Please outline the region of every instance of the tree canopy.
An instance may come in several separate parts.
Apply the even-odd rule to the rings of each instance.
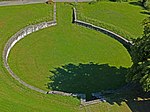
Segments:
[[[131,67],[127,76],[127,81],[129,81],[135,83],[139,83],[142,87],[145,90],[143,91],[149,92],[150,90],[150,17],[146,19],[145,19],[143,23],[144,29],[142,37],[135,40],[133,40],[134,44],[131,48],[131,56],[133,63],[132,67]]]

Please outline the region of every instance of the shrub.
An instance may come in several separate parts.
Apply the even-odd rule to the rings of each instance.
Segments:
[[[148,10],[150,10],[150,2],[148,0],[144,3],[144,7]]]

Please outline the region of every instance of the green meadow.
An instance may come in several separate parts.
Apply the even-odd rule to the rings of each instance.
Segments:
[[[113,31],[114,29],[115,31],[115,33],[119,33],[120,35],[120,30],[132,36],[130,37],[126,37],[126,35],[124,34],[120,36],[124,36],[126,38],[136,38],[141,36],[143,30],[142,21],[147,17],[148,17],[147,11],[140,6],[139,7],[138,2],[133,1],[131,2],[120,2],[122,3],[114,2],[99,2],[92,4],[87,3],[83,3],[77,6],[78,11],[81,15],[82,16],[78,18],[82,20],[88,20],[86,21],[91,22],[91,21],[87,19],[92,19],[94,24],[99,25],[98,22],[105,24],[104,27],[109,29]]]
[[[29,112],[33,111],[34,112],[40,112],[42,111],[47,112],[51,111],[53,112],[55,111],[60,112],[64,111],[65,112],[69,112],[73,111],[74,112],[78,111],[79,101],[76,99],[68,97],[64,97],[55,95],[46,95],[38,93],[27,88],[20,84],[11,77],[6,70],[3,65],[2,56],[3,49],[5,44],[10,37],[19,30],[32,22],[39,20],[41,20],[46,17],[50,17],[49,20],[52,20],[52,16],[49,15],[52,14],[52,6],[49,6],[45,4],[35,4],[33,5],[14,6],[0,7],[0,51],[1,56],[0,65],[0,87],[1,91],[0,92],[0,111],[3,112],[21,112],[19,111]]]
[[[28,36],[24,39],[19,42],[12,50],[10,54],[9,63],[13,71],[22,79],[26,82],[42,89],[47,89],[47,82],[51,81],[48,77],[54,74],[48,71],[54,71],[55,68],[60,67],[64,65],[71,64],[80,64],[78,63],[86,64],[91,62],[101,64],[108,64],[109,67],[113,66],[119,69],[119,67],[126,67],[124,68],[130,67],[131,63],[130,56],[126,49],[118,42],[110,37],[100,33],[71,23],[71,19],[72,11],[70,6],[62,4],[57,4],[57,13],[58,25],[53,27],[48,28],[32,34]],[[111,89],[107,86],[110,81],[114,76],[107,77],[108,81],[101,81],[101,76],[107,71],[103,70],[104,73],[99,73],[99,79],[94,76],[88,79],[89,81],[97,83],[95,86],[101,86],[102,88],[97,90],[105,89],[104,88]],[[114,81],[114,84],[113,88],[118,88],[116,87],[124,84],[125,79],[121,73],[120,79],[119,76],[120,81]],[[79,89],[84,78],[80,77],[83,78],[79,80],[78,78],[73,81],[78,82]],[[110,69],[108,75],[110,75],[112,71]],[[107,69],[104,65],[103,69]],[[92,88],[92,84],[91,86],[88,88]],[[108,85],[113,85],[111,83]],[[87,88],[82,88],[85,89]]]
[[[9,55],[8,62],[11,68],[22,80],[31,85],[47,91],[54,90],[77,93],[85,93],[90,98],[90,94],[94,92],[112,89],[118,89],[126,84],[125,77],[127,70],[132,64],[130,55],[126,48],[116,40],[104,34],[72,23],[72,6],[65,3],[57,3],[57,25],[36,32],[29,35],[17,43],[12,49]],[[33,91],[22,85],[10,76],[3,65],[2,55],[4,47],[9,38],[19,30],[30,24],[35,24],[44,21],[52,20],[52,16],[53,6],[45,4],[31,4],[33,5],[10,6],[0,7],[0,51],[1,56],[0,65],[0,83],[1,87],[0,96],[0,111],[5,112],[21,112],[19,111],[28,112],[89,112],[130,112],[138,108],[143,110],[143,108],[138,104],[132,102],[129,104],[123,101],[119,106],[116,101],[113,105],[108,102],[102,102],[97,104],[86,106],[81,106],[79,99],[72,97],[66,97],[58,95],[53,95],[43,94]],[[78,5],[81,13],[90,18],[93,18],[99,21],[114,25],[129,32],[136,37],[141,35],[142,30],[142,26],[140,26],[141,21],[147,16],[139,12],[143,10],[138,6],[136,6],[126,3],[99,2],[95,4],[82,3]],[[135,13],[136,17],[135,23],[132,23],[130,19],[131,13]],[[123,17],[124,22],[117,21],[116,17]],[[123,10],[123,9],[129,10],[129,12]],[[112,19],[110,21],[109,13]],[[106,15],[104,11],[108,12]],[[121,10],[118,8],[124,8]],[[124,16],[128,14],[128,17]]]

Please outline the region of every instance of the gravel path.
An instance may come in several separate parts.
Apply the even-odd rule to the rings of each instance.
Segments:
[[[18,0],[14,1],[4,1],[0,2],[0,6],[4,6],[17,5],[30,4],[40,3],[44,3],[48,0]]]
[[[17,5],[30,4],[40,3],[44,3],[49,0],[16,0],[14,1],[4,1],[0,2],[0,6],[4,6]],[[92,0],[53,0],[56,2],[87,2]]]

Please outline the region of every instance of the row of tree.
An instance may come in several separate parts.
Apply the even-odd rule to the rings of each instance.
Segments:
[[[142,6],[147,9],[150,10],[150,0],[141,0]]]

